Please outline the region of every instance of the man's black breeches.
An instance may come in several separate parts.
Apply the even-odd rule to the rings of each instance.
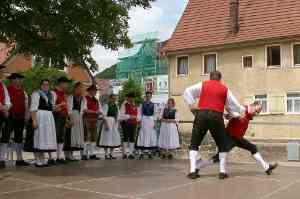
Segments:
[[[199,110],[201,111],[196,111],[192,134],[190,149],[198,151],[198,149],[207,133],[209,130],[220,152],[226,152],[230,149],[228,148],[231,144],[231,140],[226,136],[225,129],[224,121],[223,117],[223,113],[209,110]]]

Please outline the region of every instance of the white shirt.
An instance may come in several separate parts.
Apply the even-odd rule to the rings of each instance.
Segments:
[[[234,96],[232,92],[228,89],[226,102],[225,105],[225,110],[234,117],[238,117],[242,115],[245,111],[245,110],[244,106],[241,106]],[[192,105],[196,103],[199,97],[202,90],[202,82],[199,83],[194,85],[188,88],[184,91],[183,97],[185,101],[188,105]]]
[[[4,89],[4,94],[5,98],[4,102],[5,100],[4,104],[1,104],[8,107],[6,108],[10,108],[12,104],[11,103],[10,97],[8,92],[7,88],[4,83],[0,81],[0,84],[2,84]]]

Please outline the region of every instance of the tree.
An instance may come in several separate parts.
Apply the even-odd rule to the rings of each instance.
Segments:
[[[12,54],[21,53],[35,55],[39,56],[45,59],[51,59],[51,64],[59,66],[66,64],[66,60],[74,62],[78,65],[83,66],[92,71],[96,71],[98,67],[91,55],[91,48],[96,44],[104,46],[105,48],[115,50],[122,46],[127,47],[131,46],[128,34],[128,22],[129,18],[128,11],[133,7],[140,6],[144,8],[150,8],[150,3],[155,0],[6,0],[0,2],[0,41],[14,46]]]
[[[57,83],[56,79],[57,80],[60,77],[64,76],[67,77],[67,74],[55,68],[50,68],[39,66],[41,67],[35,67],[31,69],[24,72],[23,74],[25,77],[24,84],[24,88],[26,92],[30,95],[34,91],[39,89],[41,80],[45,79],[49,79],[50,81],[50,85],[51,89],[54,89]],[[67,89],[68,91],[72,91],[71,86],[72,88],[72,82],[70,85],[70,89]]]
[[[121,105],[126,99],[126,95],[130,93],[134,93],[135,95],[135,101],[138,105],[139,104],[142,102],[143,89],[141,85],[139,84],[134,80],[130,78],[130,79],[123,84],[123,87],[119,94],[119,104]]]
[[[112,66],[97,74],[96,77],[96,78],[101,79],[116,79],[116,70],[117,66],[116,64]]]

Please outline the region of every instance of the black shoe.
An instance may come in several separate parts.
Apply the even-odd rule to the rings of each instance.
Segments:
[[[266,172],[267,175],[271,175],[273,170],[277,168],[278,166],[278,165],[276,162],[275,164],[271,164],[270,163],[269,168]]]
[[[16,160],[15,166],[26,167],[26,166],[30,166],[30,163],[28,163],[23,160],[18,160],[17,162]]]
[[[187,178],[191,179],[195,179],[200,178],[200,175],[196,172],[191,172],[193,173],[189,173],[187,176]]]
[[[131,154],[128,156],[128,159],[132,160],[136,158]]]
[[[45,166],[43,165],[35,164],[35,167],[39,168],[43,168]]]
[[[219,154],[217,154],[212,157],[213,163],[219,163],[220,162],[219,158]]]
[[[88,160],[88,157],[85,155],[83,155],[81,159],[81,160],[86,161]]]
[[[118,158],[115,157],[111,154],[110,153],[109,158],[112,160],[116,160]]]
[[[152,154],[148,154],[148,159],[153,159],[153,158]]]
[[[228,174],[224,173],[219,173],[219,179],[225,179],[229,177]]]
[[[57,159],[56,162],[58,164],[67,164],[67,161],[63,159]]]
[[[64,160],[68,163],[69,162],[78,162],[78,160],[76,159],[66,158],[66,160]]]
[[[166,157],[165,153],[164,155],[163,153],[160,157],[161,159],[165,159]]]
[[[47,163],[49,166],[55,166],[56,165],[56,161],[53,159],[49,159]]]
[[[125,153],[122,158],[123,160],[128,159],[128,157]]]
[[[4,169],[6,166],[5,165],[5,161],[0,161],[0,169]]]
[[[172,160],[173,159],[173,155],[171,154],[170,154],[166,157],[170,160]]]
[[[100,160],[100,158],[99,158],[95,155],[91,155],[90,158],[92,160]]]

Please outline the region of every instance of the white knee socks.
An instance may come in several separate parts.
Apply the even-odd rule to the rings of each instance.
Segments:
[[[63,148],[64,144],[58,144],[57,155],[57,159],[64,159],[63,154]]]
[[[129,153],[132,155],[134,152],[135,147],[135,143],[129,143]]]
[[[23,146],[25,145],[21,144],[15,144],[15,147],[17,159],[18,161],[22,161],[23,159],[23,155],[22,150],[23,152]]]
[[[257,162],[258,163],[263,167],[265,171],[269,169],[269,164],[266,162],[265,161],[262,157],[260,153],[257,153],[253,155],[254,158]]]
[[[128,142],[123,142],[123,154],[125,155],[129,153],[128,146]]]
[[[196,170],[196,164],[198,156],[198,151],[191,150],[189,153],[190,165],[190,173],[194,173]]]
[[[220,165],[220,173],[226,173],[226,159],[227,153],[223,152],[221,153],[219,153]]]

